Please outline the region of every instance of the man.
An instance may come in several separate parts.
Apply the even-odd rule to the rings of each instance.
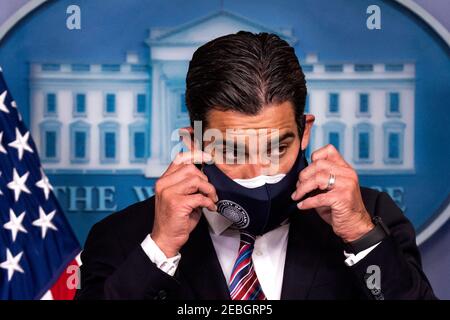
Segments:
[[[422,269],[413,227],[387,194],[359,187],[357,173],[330,144],[312,153],[312,163],[307,167],[303,151],[307,148],[314,119],[313,115],[303,115],[306,95],[306,85],[304,75],[292,47],[275,34],[239,32],[216,39],[202,46],[194,53],[187,76],[186,100],[192,125],[197,119],[206,128],[222,133],[234,128],[234,138],[247,130],[274,129],[275,134],[267,134],[270,141],[276,135],[278,141],[269,143],[269,153],[277,159],[276,167],[258,161],[250,163],[235,163],[236,147],[223,152],[228,161],[211,163],[220,153],[221,140],[212,153],[205,152],[210,144],[187,143],[191,152],[180,153],[156,183],[154,197],[131,206],[106,218],[92,228],[82,254],[81,287],[77,294],[78,299],[413,299],[434,299],[434,294]],[[195,156],[207,164],[199,165],[192,163]],[[243,149],[247,154],[249,145]]]

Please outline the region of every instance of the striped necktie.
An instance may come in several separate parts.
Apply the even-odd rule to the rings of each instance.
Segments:
[[[266,300],[266,297],[257,278],[252,259],[252,254],[256,237],[245,232],[241,232],[240,237],[240,242],[239,253],[232,271],[229,283],[230,296],[232,300]]]

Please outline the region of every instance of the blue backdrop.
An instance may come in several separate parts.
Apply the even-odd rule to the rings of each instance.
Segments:
[[[0,62],[10,89],[35,140],[41,141],[40,124],[48,120],[58,121],[62,131],[73,123],[89,124],[92,143],[96,143],[94,129],[98,122],[89,123],[91,117],[74,117],[71,104],[58,102],[58,109],[70,109],[67,118],[62,110],[54,117],[41,114],[40,103],[51,88],[61,93],[57,101],[65,101],[64,90],[88,90],[91,85],[103,92],[116,94],[118,109],[126,95],[121,96],[120,84],[134,92],[143,92],[148,100],[145,113],[125,123],[120,117],[99,119],[107,124],[114,123],[125,127],[140,123],[146,136],[145,160],[137,164],[130,159],[128,167],[121,159],[134,156],[127,151],[133,143],[131,136],[115,152],[122,157],[117,163],[82,163],[69,159],[64,163],[64,149],[61,150],[60,164],[50,161],[43,161],[52,184],[58,188],[58,197],[79,239],[83,242],[92,224],[109,214],[150,195],[156,176],[145,172],[157,149],[153,144],[158,140],[155,117],[155,108],[162,108],[155,96],[155,70],[161,69],[169,79],[165,85],[174,92],[182,91],[179,74],[185,70],[185,64],[174,67],[151,54],[151,49],[165,46],[164,41],[149,45],[146,40],[159,40],[158,35],[170,35],[170,29],[180,33],[180,38],[170,39],[171,54],[175,54],[177,45],[183,46],[183,30],[192,30],[191,34],[202,34],[202,23],[225,17],[224,23],[277,31],[294,45],[298,56],[304,64],[362,65],[391,64],[413,64],[415,70],[413,80],[377,82],[366,81],[362,90],[389,90],[398,85],[404,91],[411,84],[413,103],[400,117],[408,119],[408,112],[413,113],[412,121],[405,120],[407,129],[412,135],[412,170],[393,170],[361,165],[360,178],[362,185],[376,187],[388,192],[404,210],[419,232],[444,210],[450,194],[450,171],[448,167],[450,156],[449,113],[445,111],[450,98],[449,47],[424,22],[398,4],[388,1],[303,0],[299,1],[176,1],[112,0],[106,1],[50,1],[41,6],[16,25],[0,42]],[[52,78],[58,71],[65,75],[64,65],[87,65],[111,66],[126,64],[126,52],[133,52],[127,64],[142,66],[136,70],[136,78],[118,76],[117,86],[107,87],[114,80],[101,84],[102,79],[76,82],[66,88],[62,85],[74,80],[72,76]],[[370,30],[366,27],[367,7],[374,4],[381,7],[381,30]],[[81,10],[81,30],[71,30],[66,27],[67,6],[77,4]],[[335,82],[324,79],[315,81],[311,72],[310,84],[317,87],[318,97],[320,90],[329,90]],[[341,81],[336,90],[345,101],[345,90],[360,90],[351,83]],[[429,255],[450,267],[448,253],[427,251]],[[386,121],[378,118],[374,109],[373,114],[363,121],[373,123],[373,128],[382,128]],[[438,238],[449,244],[448,223],[429,242]],[[312,99],[309,107],[312,114],[324,112]],[[182,105],[180,115],[171,111],[168,116],[185,121]],[[69,144],[69,130],[66,137],[58,131],[63,144]],[[450,273],[438,276],[446,283],[450,283]],[[96,104],[95,96],[87,96],[87,110],[91,101]],[[384,149],[380,144],[373,151],[375,157]],[[354,134],[350,133],[341,138],[345,143]],[[346,114],[345,103],[341,103],[343,118]],[[373,103],[373,109],[381,107],[381,103]],[[442,294],[449,294],[442,284]],[[315,148],[325,141],[318,139]],[[40,68],[36,73],[33,68],[35,64]],[[354,130],[347,125],[346,132]],[[103,145],[99,142],[99,155]],[[317,62],[311,53],[317,54]]]

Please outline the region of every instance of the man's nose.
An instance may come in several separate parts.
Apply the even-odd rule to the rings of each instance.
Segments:
[[[261,172],[260,165],[254,164],[248,164],[245,169],[245,170],[242,171],[243,179],[249,179],[257,176],[260,175],[260,170]]]
[[[245,166],[241,172],[241,178],[244,179],[248,179],[253,178],[257,176],[264,175],[270,175],[275,173],[269,171],[271,171],[272,170],[268,170],[267,166],[260,164],[249,164]]]

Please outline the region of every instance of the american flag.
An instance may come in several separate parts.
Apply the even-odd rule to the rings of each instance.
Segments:
[[[40,162],[36,147],[3,78],[3,73],[0,67],[0,299],[69,299],[73,297],[76,287],[76,257],[80,251],[80,246],[53,192],[53,188],[45,174]]]

